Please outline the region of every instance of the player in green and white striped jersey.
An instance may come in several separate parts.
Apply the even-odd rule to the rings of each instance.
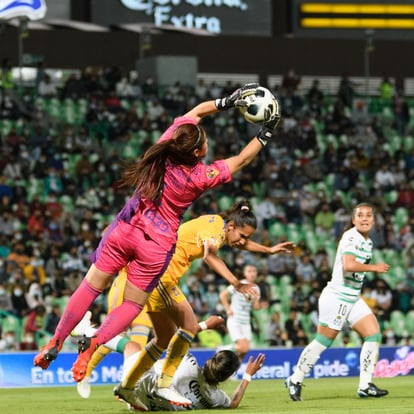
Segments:
[[[374,225],[374,208],[369,204],[363,203],[356,206],[353,210],[350,228],[343,233],[337,249],[331,280],[323,290],[319,299],[319,321],[317,334],[315,338],[302,352],[292,376],[287,379],[285,384],[288,389],[290,398],[294,401],[301,401],[301,390],[303,381],[319,358],[322,352],[329,348],[338,334],[346,323],[363,338],[363,344],[360,355],[360,376],[358,392],[359,397],[381,397],[387,395],[388,391],[377,388],[372,382],[378,355],[381,338],[380,328],[377,320],[371,309],[361,297],[361,289],[367,272],[386,273],[390,267],[387,263],[370,264],[372,257],[373,244],[369,234]]]
[[[252,337],[251,322],[251,310],[260,308],[260,304],[257,298],[255,301],[247,300],[245,296],[236,290],[230,285],[220,293],[220,300],[226,311],[227,319],[227,328],[233,345],[226,347],[220,349],[233,349],[242,361],[249,350]],[[252,264],[246,264],[243,269],[243,278],[240,283],[255,283],[257,277],[258,271],[256,266]],[[258,299],[260,297],[260,290],[256,284]]]

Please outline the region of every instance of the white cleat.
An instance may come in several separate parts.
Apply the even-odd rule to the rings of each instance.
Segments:
[[[71,334],[73,336],[85,336],[90,337],[94,335],[97,329],[93,327],[91,323],[91,318],[92,314],[91,311],[87,311],[82,319],[75,327],[72,331]]]
[[[118,399],[122,400],[130,405],[134,410],[139,411],[148,411],[148,407],[138,398],[133,389],[131,389],[125,388],[120,385],[119,385],[114,388],[114,394]]]
[[[159,396],[168,401],[172,404],[187,407],[191,405],[192,405],[192,401],[186,398],[179,393],[178,392],[173,386],[162,388],[157,387],[154,392]]]
[[[77,391],[80,396],[81,397],[85,399],[89,398],[91,393],[90,379],[89,377],[85,377],[83,380],[77,383]]]

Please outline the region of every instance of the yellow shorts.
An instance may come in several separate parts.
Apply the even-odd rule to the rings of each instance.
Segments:
[[[124,291],[127,279],[127,273],[123,269],[115,279],[112,284],[108,294],[108,314],[113,309],[121,304],[123,299]],[[132,321],[131,325],[131,329],[134,333],[134,327],[140,326],[144,326],[148,328],[152,328],[152,324],[150,319],[145,309],[145,307],[136,318]],[[135,330],[138,331],[139,329]]]
[[[180,303],[186,300],[185,296],[179,287],[176,281],[173,281],[171,277],[167,274],[164,274],[159,282],[158,286],[155,288],[149,297],[146,304],[146,308],[148,312],[160,312],[173,306],[174,303]]]

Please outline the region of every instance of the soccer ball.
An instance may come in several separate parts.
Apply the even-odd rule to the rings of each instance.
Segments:
[[[247,122],[258,124],[264,121],[265,114],[265,110],[270,110],[270,114],[274,114],[278,113],[278,103],[276,99],[273,95],[267,88],[259,86],[256,93],[253,95],[248,96],[243,100],[247,101],[247,106],[238,108]]]

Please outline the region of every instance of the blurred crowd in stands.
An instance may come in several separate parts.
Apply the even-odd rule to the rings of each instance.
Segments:
[[[281,99],[283,119],[274,138],[256,160],[230,183],[205,195],[192,206],[185,219],[226,209],[238,198],[249,198],[254,204],[259,226],[254,238],[262,243],[274,244],[287,239],[297,242],[296,255],[260,256],[224,248],[222,254],[230,268],[237,274],[248,261],[258,266],[262,309],[255,311],[253,321],[256,345],[303,346],[316,332],[318,294],[329,279],[336,243],[354,204],[364,201],[374,203],[377,212],[376,227],[372,235],[379,256],[393,267],[388,275],[369,275],[363,294],[383,325],[383,344],[414,343],[414,330],[407,319],[414,319],[414,99],[408,98],[385,77],[377,96],[361,97],[356,84],[345,74],[335,97],[321,91],[317,78],[308,90],[300,89],[300,77],[292,70],[284,76],[280,85],[266,85]],[[79,284],[88,266],[89,256],[98,243],[102,231],[125,201],[128,192],[117,187],[117,182],[125,164],[141,155],[160,135],[173,119],[200,101],[229,94],[238,86],[231,81],[224,85],[206,84],[201,78],[195,88],[179,84],[160,87],[150,78],[139,81],[114,68],[85,68],[80,76],[72,75],[61,85],[54,85],[45,68],[40,72],[34,88],[19,90],[15,84],[3,81],[0,98],[0,330],[0,350],[37,349],[43,338],[53,333],[65,301]],[[203,121],[209,137],[209,161],[235,153],[258,129],[258,125],[248,124],[237,110],[222,112]],[[217,295],[225,283],[202,263],[196,263],[185,281],[184,288],[196,314],[202,319],[207,315],[222,313]],[[93,321],[98,324],[106,311],[105,295],[101,295],[93,310]],[[358,343],[358,338],[345,331],[338,341],[347,346]],[[220,338],[226,341],[226,331]]]

